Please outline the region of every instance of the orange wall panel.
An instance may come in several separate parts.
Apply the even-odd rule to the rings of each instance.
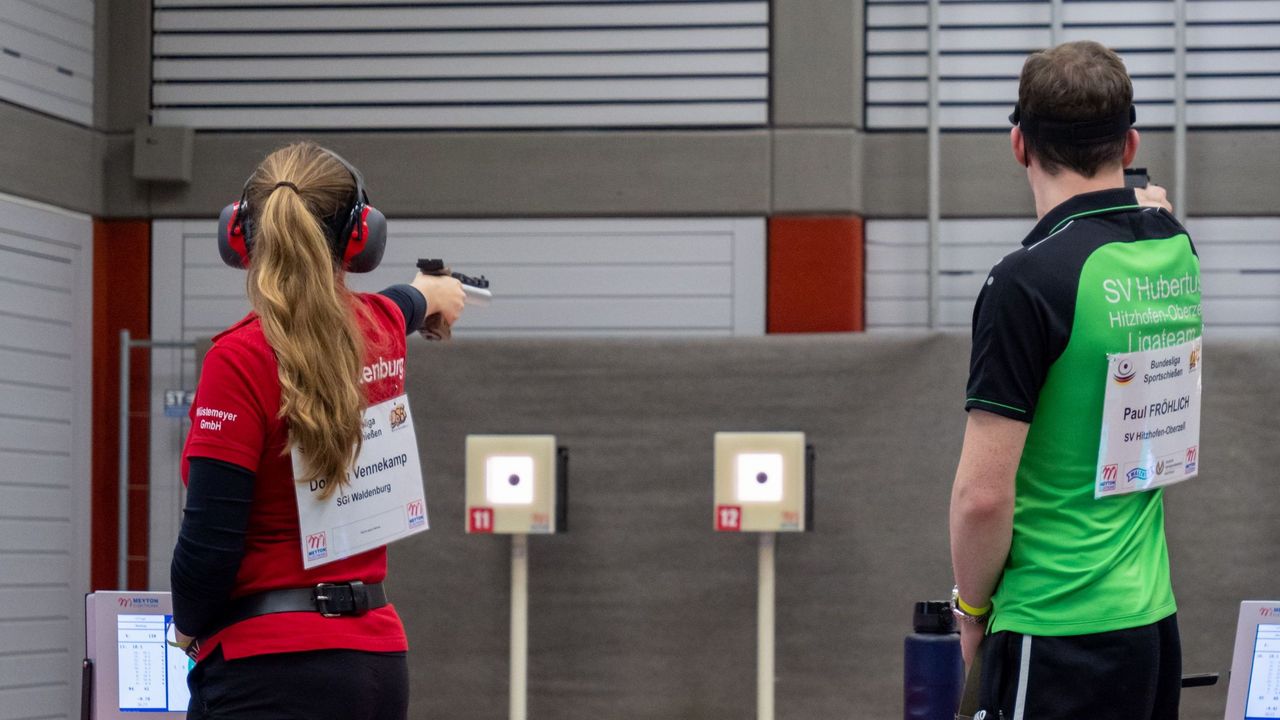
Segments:
[[[768,227],[768,250],[767,333],[810,333],[863,331],[865,291],[863,218],[853,216],[787,217],[770,217]]]

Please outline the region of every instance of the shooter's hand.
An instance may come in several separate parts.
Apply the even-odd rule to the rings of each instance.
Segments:
[[[1146,187],[1134,189],[1139,204],[1143,206],[1162,208],[1173,214],[1173,208],[1168,199],[1166,189],[1160,186],[1149,183]]]
[[[426,297],[428,315],[440,314],[445,323],[450,326],[456,323],[463,310],[466,298],[462,285],[459,281],[451,277],[419,273],[411,283]]]

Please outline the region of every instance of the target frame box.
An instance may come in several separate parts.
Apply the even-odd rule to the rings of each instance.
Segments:
[[[721,532],[807,532],[813,528],[813,447],[807,444],[803,432],[717,432],[714,437],[714,528]]]
[[[567,481],[568,451],[557,445],[554,435],[468,435],[466,439],[466,531],[470,534],[553,534],[567,531]]]

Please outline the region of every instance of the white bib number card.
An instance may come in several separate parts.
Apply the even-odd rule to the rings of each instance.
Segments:
[[[1194,478],[1198,473],[1201,402],[1202,350],[1200,338],[1175,346],[1138,352],[1109,355],[1094,498],[1144,491]]]
[[[407,394],[367,408],[363,420],[363,441],[361,450],[347,476],[350,484],[334,489],[327,499],[320,497],[329,481],[319,480],[308,483],[295,483],[301,533],[301,549],[304,568],[309,569],[364,552],[428,529],[427,512],[423,479]],[[295,476],[304,476],[305,460],[295,448],[292,456]]]

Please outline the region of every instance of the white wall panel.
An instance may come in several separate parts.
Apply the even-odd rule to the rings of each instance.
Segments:
[[[28,4],[44,9],[51,12],[65,15],[83,23],[92,24],[94,20],[94,0],[27,0]]]
[[[88,503],[89,499],[91,223],[88,217],[0,195],[0,438],[0,463],[7,469],[0,476],[0,718],[73,718],[79,691],[79,659],[83,653],[83,620],[78,601],[88,587]]]
[[[1201,260],[1204,314],[1207,331],[1220,330],[1280,331],[1280,218],[1210,218],[1193,218],[1186,223]],[[867,322],[869,330],[921,328],[927,326],[927,224],[920,220],[869,220],[866,227],[867,259]],[[1034,224],[1030,219],[944,220],[941,227],[941,258],[939,290],[943,328],[965,330],[969,329],[973,305],[989,270],[1002,257],[1015,249]]]
[[[154,122],[209,128],[437,128],[755,126],[767,123],[769,24],[767,0],[682,2],[457,3],[357,1],[276,3],[261,9],[239,3],[158,0],[155,4],[153,68]]]
[[[347,276],[351,287],[372,292],[412,278],[418,257],[440,257],[458,272],[489,277],[496,298],[489,308],[469,308],[454,335],[459,338],[550,336],[599,337],[697,337],[765,334],[765,224],[762,218],[393,220],[384,261],[372,274]],[[215,220],[172,220],[153,223],[152,338],[193,341],[218,333],[248,312],[244,272],[224,266],[217,253]],[[168,587],[168,557],[176,536],[181,505],[177,461],[187,421],[163,417],[162,399],[165,389],[194,389],[195,369],[190,351],[156,349],[151,352],[152,392],[151,469],[152,475],[151,586]]]
[[[457,336],[482,331],[487,334],[536,329],[555,334],[573,334],[578,330],[608,331],[619,335],[641,329],[700,329],[712,334],[763,334],[764,228],[761,219],[687,219],[669,220],[392,220],[387,252],[379,269],[367,275],[349,275],[348,282],[357,289],[374,291],[412,277],[418,256],[444,257],[458,271],[488,276],[498,299],[490,307],[469,310]],[[217,254],[214,222],[184,221],[171,241],[179,243],[180,268],[155,268],[157,273],[181,272],[181,326],[168,329],[169,334],[207,335],[226,327],[247,312],[243,274],[222,264]],[[735,323],[735,307],[758,309],[758,317]],[[758,277],[755,283],[739,279],[742,272]],[[159,295],[156,303],[171,302]]]
[[[325,129],[338,127],[377,129],[406,128],[511,128],[729,125],[746,124],[763,125],[767,119],[767,105],[753,101],[740,103],[715,103],[583,104],[525,105],[514,111],[510,105],[485,105],[422,107],[336,108],[300,107],[263,109],[227,108],[170,108],[156,114],[167,124],[235,129]]]
[[[342,100],[352,102],[378,102],[389,94],[406,103],[439,103],[548,102],[562,100],[589,102],[641,100],[648,101],[675,100],[726,100],[767,93],[767,81],[762,78],[697,78],[689,79],[509,80],[464,80],[421,83],[398,81],[358,84],[344,90]],[[279,96],[280,86],[270,83],[242,83],[234,86],[216,83],[188,83],[158,86],[153,99],[160,104],[199,103],[209,105],[236,105],[248,102],[264,104],[274,102]],[[292,96],[301,102],[324,104],[334,101],[333,89],[322,85],[299,87]]]
[[[583,10],[571,6],[490,7],[474,6],[470,7],[376,7],[328,10],[323,12],[301,13],[294,10],[239,8],[233,13],[217,10],[158,13],[154,27],[157,32],[191,32],[240,31],[247,27],[263,28],[288,27],[293,30],[317,30],[340,31],[376,30],[398,26],[461,29],[522,27],[530,29],[581,25],[583,20]],[[755,2],[695,3],[664,8],[658,13],[650,6],[631,4],[602,5],[592,11],[591,19],[594,24],[622,27],[654,25],[657,18],[670,25],[762,24],[767,22],[767,5]]]
[[[39,111],[87,125],[92,123],[94,26],[92,0],[69,0],[64,2],[28,0],[6,0],[0,3],[0,99],[35,109]]]
[[[48,677],[61,674],[64,666],[68,661],[68,652],[55,652],[44,654],[32,655],[25,658],[0,657],[0,677],[9,678],[17,685],[30,686],[37,686],[46,682]]]
[[[484,53],[527,54],[547,52],[588,52],[649,51],[759,47],[767,43],[767,28],[731,28],[674,28],[661,30],[631,29],[562,31],[556,30],[532,30],[521,32],[374,32],[361,35],[359,43],[343,42],[341,32],[318,33],[194,34],[156,34],[154,45],[155,55],[237,55],[270,53],[274,55],[315,55],[318,48],[333,47],[327,56],[336,61],[343,57],[368,56],[376,47],[376,54],[407,54],[429,52],[435,54],[473,54]]]
[[[1280,3],[1269,0],[1188,0],[1188,124],[1194,127],[1272,127],[1280,125]],[[1050,1],[947,0],[941,9],[941,123],[945,129],[1004,129],[1016,95],[1016,81],[1026,54],[1050,45]],[[1093,39],[1119,51],[1134,81],[1139,127],[1166,128],[1173,124],[1173,84],[1174,2],[1170,0],[1131,2],[1089,0],[1063,0],[1063,41]],[[867,0],[866,124],[869,129],[917,129],[926,126],[927,0]]]
[[[239,74],[258,81],[326,78],[338,80],[376,77],[381,81],[409,78],[432,78],[438,80],[462,78],[488,78],[518,75],[525,78],[586,77],[616,76],[622,78],[674,75],[688,77],[711,76],[762,76],[768,73],[768,56],[763,53],[725,52],[666,52],[661,54],[599,55],[584,63],[582,57],[563,53],[514,58],[502,56],[345,58],[338,64],[324,57],[209,59],[155,59],[153,69],[157,91],[168,83],[187,81],[216,83],[218,78],[234,77]]]

